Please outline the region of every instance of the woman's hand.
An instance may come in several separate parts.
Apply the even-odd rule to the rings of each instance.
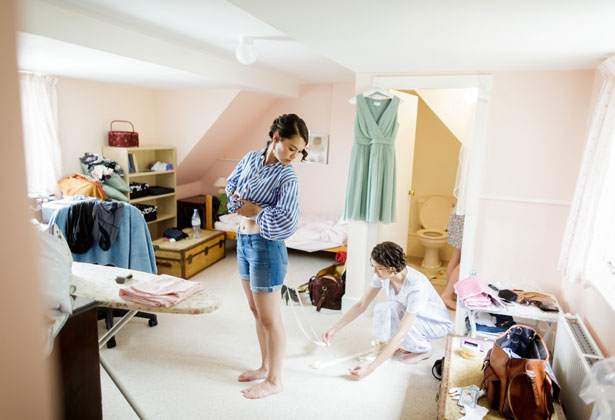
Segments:
[[[367,364],[369,365],[361,366],[356,366],[355,368],[349,369],[349,372],[352,377],[358,380],[363,378],[367,376],[372,373],[374,369],[371,364]]]
[[[323,335],[323,342],[328,346],[330,345],[330,341],[333,337],[335,334],[336,332],[333,328],[329,330]]]
[[[251,217],[257,215],[264,208],[258,206],[251,202],[244,199],[239,199],[237,200],[243,204],[234,212],[240,215],[246,217]]]

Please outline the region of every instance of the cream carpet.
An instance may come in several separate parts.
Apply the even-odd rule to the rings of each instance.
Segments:
[[[253,320],[238,280],[234,250],[230,247],[225,258],[193,277],[222,299],[222,306],[217,312],[203,315],[158,314],[158,325],[153,328],[147,327],[147,320],[135,318],[117,334],[117,347],[101,351],[149,419],[243,419],[307,419],[311,420],[340,419],[435,419],[437,411],[436,395],[440,382],[432,377],[431,370],[434,361],[444,354],[445,338],[434,342],[434,355],[428,360],[412,366],[392,359],[362,381],[352,380],[346,371],[358,363],[350,360],[320,371],[309,367],[312,363],[353,354],[370,346],[371,319],[362,315],[338,334],[329,350],[310,344],[299,329],[291,309],[280,299],[287,335],[287,348],[284,366],[284,392],[259,400],[247,400],[239,392],[248,385],[236,380],[239,373],[259,366],[260,358]],[[289,273],[285,283],[292,288],[306,281],[320,269],[335,262],[332,254],[321,253],[313,254],[289,251]],[[128,420],[138,418],[101,367],[102,394],[104,419]],[[341,316],[340,311],[323,310],[320,314],[310,305],[305,313],[296,308],[306,328],[309,322],[320,335]],[[104,333],[104,322],[99,321],[99,334]]]

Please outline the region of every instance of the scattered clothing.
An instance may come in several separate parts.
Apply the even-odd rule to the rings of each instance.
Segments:
[[[79,254],[73,252],[73,259],[78,262],[93,263],[104,265],[112,265],[118,267],[132,269],[149,273],[157,273],[156,261],[150,234],[147,225],[143,216],[137,208],[131,205],[125,204],[120,223],[118,234],[115,240],[108,250],[104,250],[95,242],[86,253]],[[51,218],[50,224],[56,223],[66,238],[71,231],[67,224],[68,211],[72,206],[59,209]]]
[[[58,181],[58,189],[62,192],[64,196],[78,196],[82,195],[101,199],[105,199],[106,195],[101,186],[93,180],[77,174],[75,174],[63,178]]]
[[[370,223],[380,222],[389,223],[395,221],[396,174],[396,163],[394,145],[398,126],[397,115],[400,101],[397,96],[392,99],[378,100],[359,94],[357,98],[357,108],[354,129],[354,140],[351,155],[344,214],[344,220],[361,220]]]
[[[492,314],[485,312],[478,312],[475,316],[475,322],[476,330],[478,331],[490,333],[500,333],[508,330],[511,326],[516,324],[512,316],[499,314]],[[466,317],[466,328],[471,331],[469,319]]]
[[[459,281],[454,286],[455,291],[463,304],[469,307],[484,307],[492,305],[492,300],[488,292],[476,276],[471,276],[467,278]]]
[[[94,207],[93,212],[93,224],[92,231],[94,239],[104,251],[108,250],[116,239],[119,232],[120,222],[124,206],[122,203],[113,201],[108,201],[106,202],[97,202]]]
[[[86,200],[74,204],[68,207],[66,222],[66,236],[68,244],[72,253],[83,254],[89,250],[94,242],[94,238],[92,226],[94,225],[93,211],[96,201],[94,200]]]
[[[89,173],[94,179],[102,182],[110,178],[114,172],[121,176],[123,175],[122,169],[118,163],[110,159],[100,157],[96,154],[86,152],[83,156],[79,158],[81,162],[84,166],[87,165],[87,169]]]
[[[177,304],[196,293],[204,290],[203,284],[197,282],[185,280],[175,277],[167,275],[162,275],[155,279],[141,282],[132,286],[120,289],[119,294],[121,298],[146,305],[170,307]]]

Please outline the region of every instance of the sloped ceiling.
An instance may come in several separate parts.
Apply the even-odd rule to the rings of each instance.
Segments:
[[[54,74],[71,71],[71,77],[92,78],[91,68],[79,69],[83,62],[93,63],[98,52],[100,62],[126,59],[124,65],[108,64],[107,68],[123,69],[107,73],[115,82],[125,76],[126,82],[165,88],[179,86],[236,88],[282,96],[296,96],[298,85],[308,83],[351,82],[357,72],[396,73],[467,73],[522,70],[595,68],[602,59],[615,52],[615,2],[611,0],[558,0],[499,2],[484,0],[450,0],[418,1],[383,0],[376,2],[341,0],[172,0],[19,0],[20,32],[19,67],[44,72],[51,61],[40,57],[53,48]],[[256,64],[244,66],[235,61],[234,50],[240,35],[254,36],[259,55]],[[27,36],[38,36],[48,39],[46,44],[36,42]],[[87,53],[69,50],[71,46],[87,49]],[[141,68],[132,69],[135,61],[141,62]],[[105,78],[105,71],[95,77]]]

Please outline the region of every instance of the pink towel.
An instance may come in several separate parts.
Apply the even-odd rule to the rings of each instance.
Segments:
[[[121,288],[119,292],[119,296],[127,300],[151,306],[162,306],[169,307],[177,304],[192,295],[204,289],[201,283],[190,281],[167,275],[162,275],[155,279],[142,282],[125,288]]]
[[[454,286],[456,292],[458,296],[467,307],[480,307],[491,306],[492,303],[488,293],[482,284],[474,275],[465,279],[458,281]]]

